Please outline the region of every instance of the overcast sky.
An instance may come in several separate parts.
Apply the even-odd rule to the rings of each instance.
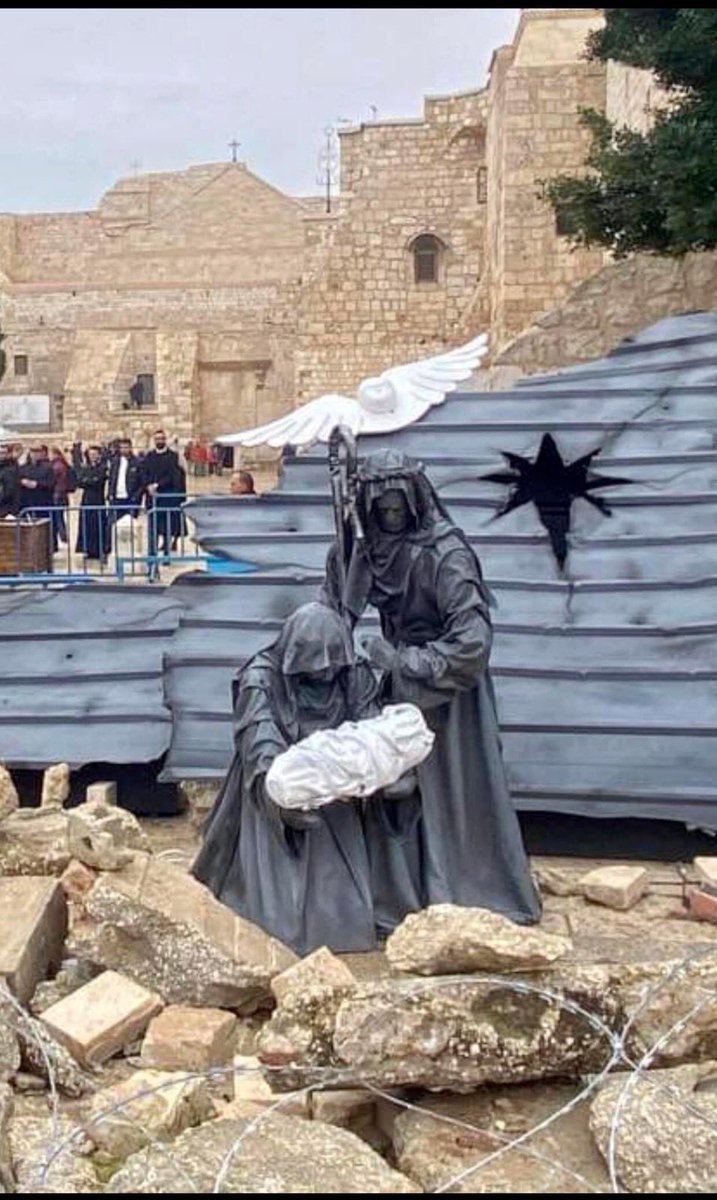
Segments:
[[[230,159],[229,140],[240,140],[239,159],[254,171],[292,195],[317,193],[317,159],[326,125],[343,117],[354,123],[371,119],[371,105],[378,107],[378,119],[421,116],[423,96],[482,87],[493,50],[513,38],[519,9],[276,8],[4,9],[2,14],[3,59],[0,77],[0,212],[91,209],[117,178],[132,171],[179,170],[193,163]]]

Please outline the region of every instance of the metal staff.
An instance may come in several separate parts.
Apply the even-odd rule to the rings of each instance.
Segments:
[[[364,541],[364,533],[357,507],[358,481],[356,441],[349,427],[338,425],[331,432],[328,443],[329,472],[337,541],[337,563],[340,610],[352,630],[353,620],[345,605],[348,567],[353,549]]]

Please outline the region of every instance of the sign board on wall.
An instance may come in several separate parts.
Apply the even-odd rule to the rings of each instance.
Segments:
[[[46,425],[50,423],[50,396],[45,394],[0,394],[0,423],[11,426],[18,425]]]

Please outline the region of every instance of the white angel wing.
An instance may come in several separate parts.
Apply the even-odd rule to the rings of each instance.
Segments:
[[[482,334],[462,346],[436,356],[386,370],[378,378],[381,382],[388,381],[395,390],[397,401],[392,411],[365,414],[362,429],[363,433],[388,432],[401,428],[416,421],[432,406],[443,402],[447,394],[455,390],[457,384],[468,379],[486,354],[488,341],[487,334]]]
[[[355,398],[337,394],[328,394],[317,398],[288,413],[284,416],[264,425],[218,438],[219,442],[230,445],[254,446],[265,445],[280,448],[288,444],[298,448],[306,447],[318,441],[327,442],[333,428],[339,424],[347,425],[355,435],[359,432],[364,411]]]

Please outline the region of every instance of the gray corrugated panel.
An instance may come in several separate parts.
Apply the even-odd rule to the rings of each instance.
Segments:
[[[0,593],[0,758],[15,767],[39,768],[64,760],[74,767],[90,762],[137,763],[157,759],[167,750],[171,736],[171,716],[163,700],[163,655],[177,628],[181,606],[161,589],[99,583],[47,590],[24,588]]]

